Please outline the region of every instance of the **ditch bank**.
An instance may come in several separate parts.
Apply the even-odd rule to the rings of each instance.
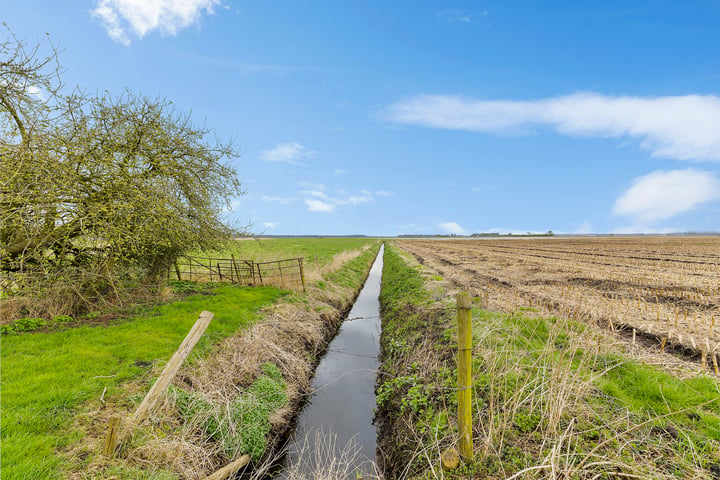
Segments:
[[[382,344],[382,364],[377,394],[380,465],[387,479],[482,478],[497,480],[512,478],[650,478],[668,480],[675,478],[720,479],[720,386],[715,378],[705,375],[687,377],[633,355],[624,344],[599,328],[565,318],[518,311],[509,313],[486,311],[480,297],[473,298],[472,424],[473,454],[469,462],[452,471],[444,471],[440,464],[441,453],[458,444],[455,357],[457,350],[454,297],[458,287],[414,260],[411,255],[392,245],[387,246],[381,299],[383,323]]]
[[[375,387],[379,362],[380,315],[379,308],[379,299],[383,261],[383,247],[381,247],[362,289],[353,306],[315,371],[312,387],[313,393],[300,413],[288,446],[281,475],[277,477],[284,480],[314,478],[372,478],[376,473],[375,457],[377,433],[373,420],[376,402]]]
[[[261,320],[220,343],[208,357],[196,359],[183,368],[151,419],[144,424],[116,458],[107,459],[98,454],[109,415],[131,415],[135,405],[125,397],[105,398],[102,404],[89,405],[89,411],[76,419],[75,426],[85,434],[83,440],[64,453],[71,461],[66,465],[65,474],[70,478],[104,475],[133,479],[139,474],[153,478],[201,479],[246,453],[252,460],[242,473],[258,477],[273,466],[292,429],[294,419],[311,393],[311,384],[315,368],[357,297],[380,247],[378,242],[354,255],[335,271],[324,273],[321,279],[308,285],[306,294],[292,294],[263,312]],[[140,397],[146,386],[136,384],[127,386],[126,394]],[[155,366],[145,379],[148,388],[157,376],[161,366]]]
[[[452,336],[454,307],[444,297],[425,290],[423,279],[416,268],[408,266],[396,246],[387,245],[380,299],[382,324],[381,345],[381,368],[378,375],[376,423],[378,432],[377,462],[385,479],[412,478],[425,472],[437,469],[440,452],[456,443],[456,433],[451,414],[456,411],[454,341]]]

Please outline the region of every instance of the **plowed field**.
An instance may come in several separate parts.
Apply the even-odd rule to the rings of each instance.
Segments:
[[[567,238],[544,238],[449,240],[401,240],[396,244],[411,254],[420,262],[436,270],[446,279],[484,299],[489,309],[511,311],[521,308],[592,322],[636,336],[649,348],[682,350],[699,358],[703,350],[713,355],[707,357],[708,368],[713,368],[711,360],[720,350],[720,281],[720,237],[613,237]]]

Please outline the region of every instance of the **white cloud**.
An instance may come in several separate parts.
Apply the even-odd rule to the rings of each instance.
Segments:
[[[273,229],[277,227],[279,225],[275,222],[264,222],[263,225],[264,228],[269,229]]]
[[[125,45],[130,45],[130,35],[128,29],[136,36],[141,38],[149,32],[156,30],[168,35],[176,35],[178,31],[196,22],[203,13],[213,14],[213,7],[220,5],[220,0],[96,0],[96,6],[90,13],[101,20],[109,36],[114,40]]]
[[[612,211],[616,215],[634,218],[636,224],[645,225],[670,218],[693,209],[703,204],[720,199],[720,179],[712,173],[693,169],[684,170],[657,171],[635,179],[631,187],[620,197],[616,201]]]
[[[616,227],[611,233],[624,235],[641,234],[668,234],[686,231],[687,229],[681,227],[679,228],[672,227],[656,228],[652,228],[645,225],[627,225],[629,226]]]
[[[641,148],[650,152],[652,156],[688,160],[720,161],[720,97],[712,95],[693,95],[649,98],[604,96],[592,93],[580,93],[566,96],[527,101],[489,101],[449,95],[422,95],[391,105],[385,115],[390,121],[419,126],[500,134],[519,134],[535,126],[548,126],[565,135],[590,137],[633,138],[639,140]]]
[[[330,198],[324,191],[320,190],[304,190],[300,192],[302,194],[311,196],[323,199],[324,200],[330,200]]]
[[[327,194],[323,185],[317,185],[315,190],[302,190],[300,193],[306,197],[304,200],[310,211],[325,212],[329,212],[334,211],[337,207],[350,205],[353,206],[374,202],[376,197],[384,197],[392,195],[392,192],[382,191],[375,192],[368,190],[361,190],[358,194],[350,195],[342,190],[336,190],[333,196]]]
[[[321,200],[313,199],[304,199],[305,203],[308,207],[308,210],[312,212],[331,212],[335,209],[335,205],[325,202]]]
[[[468,234],[466,230],[458,224],[454,222],[447,222],[438,224],[438,227],[442,229],[446,233],[459,235],[463,235]]]
[[[335,175],[343,175],[347,173],[347,170],[343,169],[336,169],[334,172]]]
[[[286,205],[292,204],[298,200],[297,198],[287,197],[265,196],[261,196],[261,200],[268,202],[272,202],[281,204]]]
[[[354,205],[371,202],[374,200],[372,192],[366,190],[362,190],[360,195],[350,196],[348,200],[347,200],[350,204]]]
[[[468,24],[472,22],[473,18],[476,14],[464,10],[458,9],[450,9],[437,12],[436,15],[439,18],[449,23],[464,23]]]
[[[588,221],[585,221],[579,225],[575,230],[573,233],[578,234],[590,234],[594,233],[594,229],[592,224]]]
[[[312,158],[318,153],[307,149],[304,146],[296,142],[286,143],[280,144],[274,148],[261,152],[259,159],[271,162],[283,162],[298,165],[303,165],[298,161],[303,158]]]

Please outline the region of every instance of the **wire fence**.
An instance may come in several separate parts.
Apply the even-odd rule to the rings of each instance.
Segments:
[[[282,287],[301,286],[305,291],[304,258],[295,258],[265,262],[235,259],[233,255],[231,258],[193,257],[181,257],[174,265],[175,277],[180,280],[203,282],[223,282],[247,285],[273,285]]]

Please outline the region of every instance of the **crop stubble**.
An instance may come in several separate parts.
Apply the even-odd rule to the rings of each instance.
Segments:
[[[614,329],[635,330],[648,346],[679,349],[697,355],[704,349],[708,349],[708,367],[712,368],[711,357],[720,351],[720,237],[611,237],[565,238],[544,238],[448,240],[398,240],[398,246],[414,255],[420,263],[428,265],[459,286],[484,299],[488,309],[512,311],[522,307],[530,307],[553,314],[596,323]]]

